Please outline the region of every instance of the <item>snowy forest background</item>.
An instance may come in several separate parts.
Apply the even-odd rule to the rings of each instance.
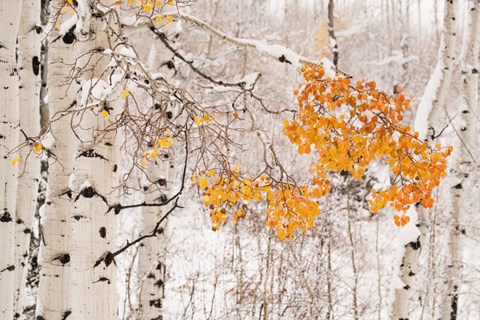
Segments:
[[[476,217],[478,210],[478,72],[480,48],[480,1],[474,0],[335,0],[230,0],[128,1],[92,0],[0,0],[0,117],[1,191],[0,226],[0,319],[474,319],[480,319],[480,226]],[[208,171],[236,170],[236,166],[254,176],[276,165],[300,182],[308,181],[309,156],[301,155],[283,134],[284,120],[295,118],[298,105],[294,92],[304,82],[300,68],[307,62],[318,62],[333,75],[337,58],[339,70],[356,80],[374,81],[386,94],[402,93],[411,100],[412,108],[405,113],[403,123],[417,130],[431,144],[453,145],[454,153],[448,160],[447,176],[434,191],[435,204],[429,210],[413,205],[407,213],[411,221],[402,227],[395,226],[392,208],[372,214],[368,203],[372,188],[380,189],[391,184],[392,174],[384,161],[375,162],[358,181],[345,173],[331,173],[331,192],[320,200],[320,212],[312,230],[296,231],[293,238],[280,241],[275,228],[266,227],[265,203],[247,207],[245,217],[234,223],[229,219],[215,232],[202,189],[190,178]]]

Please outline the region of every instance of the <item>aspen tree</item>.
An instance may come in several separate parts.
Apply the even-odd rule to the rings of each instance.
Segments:
[[[22,116],[20,120],[20,128],[25,136],[20,135],[20,144],[25,142],[26,137],[36,137],[40,129],[40,102],[39,98],[41,85],[40,66],[41,29],[40,24],[40,2],[36,0],[24,0],[23,5],[18,37],[18,70],[20,82],[19,93],[20,112]],[[21,149],[19,153],[21,159],[26,159],[19,167],[18,188],[16,204],[15,261],[15,310],[17,314],[22,314],[22,307],[20,299],[27,278],[30,239],[33,219],[37,203],[38,184],[40,177],[40,157],[43,152],[43,146],[40,141],[28,141],[29,147]]]
[[[0,52],[0,79],[2,87],[0,91],[0,236],[0,319],[12,319],[14,314],[14,304],[15,272],[16,264],[14,256],[15,248],[16,197],[18,168],[21,159],[18,154],[9,156],[9,152],[18,145],[19,135],[19,81],[15,55],[16,42],[19,29],[22,1],[0,0]]]
[[[109,64],[111,60],[110,52],[115,52],[119,40],[117,15],[110,8],[115,1],[87,1],[79,6],[83,26],[79,33],[81,42],[76,68],[81,71],[79,77],[81,88],[77,98],[77,108],[72,121],[73,128],[78,139],[75,152],[74,171],[70,177],[70,186],[72,190],[72,208],[70,248],[71,266],[71,281],[69,293],[72,319],[92,319],[113,320],[117,317],[116,269],[112,254],[115,248],[116,218],[114,211],[109,211],[109,204],[116,202],[116,194],[119,149],[116,138],[116,129],[111,127],[117,118],[128,98],[128,90],[115,85],[114,72]]]
[[[460,57],[462,79],[461,84],[460,109],[453,124],[458,140],[458,152],[454,154],[452,168],[456,181],[452,189],[452,195],[453,207],[451,219],[451,229],[449,243],[449,257],[447,261],[447,293],[444,297],[442,305],[442,320],[458,319],[461,287],[464,277],[464,262],[462,241],[465,234],[470,233],[467,229],[467,220],[475,217],[475,209],[469,201],[470,195],[468,191],[473,189],[477,177],[475,166],[478,153],[477,144],[477,127],[475,119],[472,115],[478,112],[478,79],[480,31],[480,2],[476,0],[468,2],[468,12],[464,32],[462,49]]]
[[[437,64],[426,88],[418,109],[415,121],[415,130],[419,132],[419,138],[427,140],[431,145],[437,142],[438,135],[444,123],[445,113],[443,109],[454,66],[455,55],[455,42],[457,33],[456,20],[458,0],[445,0],[444,23],[444,29],[441,39]],[[411,310],[409,308],[409,300],[418,272],[418,261],[421,249],[422,239],[427,230],[425,223],[426,209],[418,207],[418,220],[417,225],[421,233],[419,237],[405,245],[405,249],[400,268],[400,277],[404,286],[396,290],[393,306],[393,311],[391,316],[392,320],[409,318]]]
[[[75,138],[70,127],[71,117],[66,112],[76,105],[76,93],[79,86],[69,76],[78,54],[78,43],[72,29],[66,29],[62,25],[71,17],[70,10],[74,9],[62,0],[55,0],[50,3],[50,15],[47,27],[48,60],[47,91],[48,112],[50,119],[48,129],[41,142],[49,152],[48,169],[48,183],[44,207],[40,208],[41,216],[41,236],[39,256],[39,285],[36,309],[36,318],[57,319],[67,316],[72,312],[69,297],[71,254],[69,245],[71,214],[70,203],[72,195],[69,185],[69,178],[73,171]],[[68,15],[59,15],[63,8],[68,8]]]

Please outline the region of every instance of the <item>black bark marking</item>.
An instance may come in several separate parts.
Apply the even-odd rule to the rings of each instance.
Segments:
[[[161,272],[163,265],[161,262],[158,262],[156,269],[156,270],[160,270]]]
[[[161,289],[164,285],[164,282],[160,279],[157,281],[156,281],[154,285],[160,287]]]
[[[156,278],[154,274],[151,272],[147,275],[148,280],[149,279],[155,279]]]
[[[159,186],[166,186],[167,182],[166,179],[162,178],[159,179],[155,182],[158,183]]]
[[[88,186],[80,191],[80,192],[77,196],[74,201],[75,202],[82,196],[85,198],[92,198],[95,196],[97,196],[101,198],[101,200],[109,206],[107,199],[102,195],[101,195],[98,193],[96,191],[92,186]]]
[[[0,222],[7,223],[12,221],[12,218],[9,212],[6,211],[0,218]]]
[[[92,158],[99,158],[103,160],[108,160],[100,154],[95,152],[95,150],[93,149],[89,149],[84,151],[77,156],[77,158],[83,157]]]
[[[114,256],[110,251],[106,251],[96,262],[95,261],[94,268],[101,264],[102,260],[104,262],[107,267],[113,262],[115,264]]]
[[[42,316],[37,316],[35,320],[47,320]]]
[[[154,299],[156,300],[151,300],[149,301],[149,305],[160,309],[162,307],[162,303],[161,299]]]
[[[109,278],[103,277],[101,277],[96,281],[92,283],[105,282],[107,282],[109,284],[111,283]]]
[[[77,221],[78,221],[83,218],[85,218],[85,216],[81,215],[74,215],[73,218]]]
[[[89,186],[89,187],[83,189],[80,194],[84,197],[87,198],[93,198],[94,195],[95,197],[96,191],[92,188],[94,187]]]
[[[63,253],[65,254],[61,254],[52,260],[57,260],[63,265],[65,265],[69,263],[70,261],[70,255],[67,253]]]
[[[76,25],[73,25],[68,31],[62,38],[62,39],[65,44],[71,44],[76,40],[76,36],[74,32],[76,27]]]
[[[453,188],[458,190],[463,189],[462,184],[463,183],[458,183],[460,184],[455,185]]]
[[[118,166],[115,164],[113,167],[113,171],[114,173],[117,172]]]
[[[38,76],[39,74],[40,68],[40,64],[41,64],[39,59],[38,56],[34,56],[32,59],[32,69],[35,76]]]
[[[0,273],[4,273],[2,272],[7,271],[11,272],[15,270],[15,266],[14,265],[10,265],[8,266],[2,270],[0,270]]]
[[[168,200],[167,196],[165,194],[161,194],[159,198],[160,203],[166,203]]]
[[[405,290],[410,290],[410,286],[408,285],[407,285],[402,288]]]
[[[451,307],[450,320],[456,320],[457,318],[458,300],[458,294],[457,292],[458,286],[454,286],[454,293],[452,298]]]
[[[169,118],[169,120],[173,118],[173,113],[171,111],[167,111],[166,114],[168,120]]]
[[[421,248],[420,238],[418,237],[416,241],[413,241],[407,244],[406,247],[410,247],[414,250],[417,250]]]
[[[155,103],[154,106],[155,111],[156,110],[160,110],[161,108],[161,104],[159,103]]]
[[[18,224],[23,224],[23,220],[19,218],[16,220],[17,225]]]
[[[114,206],[114,214],[117,215],[119,214],[122,209],[122,206],[119,204],[118,204]]]
[[[100,237],[102,238],[106,238],[106,229],[105,227],[101,227],[99,230]]]
[[[66,320],[72,312],[71,310],[66,310],[63,314],[62,316],[62,320]]]
[[[288,60],[286,59],[285,55],[281,55],[278,59],[280,62],[284,63],[293,64]]]

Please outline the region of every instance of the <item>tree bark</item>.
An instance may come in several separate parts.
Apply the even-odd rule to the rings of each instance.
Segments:
[[[146,241],[140,245],[138,253],[138,267],[141,286],[139,298],[140,316],[146,319],[161,319],[163,307],[165,274],[164,254],[166,247],[166,238],[163,232],[165,225],[163,225],[160,233],[154,238]],[[154,159],[149,159],[147,166],[147,175],[144,187],[146,203],[159,203],[170,197],[173,193],[172,187],[176,185],[175,181],[178,159],[174,158],[179,156],[178,143],[173,142],[172,148],[159,150],[159,156]],[[161,72],[164,78],[168,81],[172,79],[174,72],[168,67],[172,61],[173,55],[164,46],[159,44],[158,40],[153,45],[149,57],[149,68],[157,72]],[[143,207],[142,212],[143,220],[140,234],[147,234],[151,232],[166,210],[155,207]],[[175,125],[179,121],[178,112],[169,106],[165,109],[172,113],[172,124],[164,123],[165,128]],[[172,31],[171,27],[167,25],[165,29]]]
[[[60,11],[65,4],[64,0],[56,0],[51,2],[49,24],[47,29],[50,33],[48,39],[48,70],[47,83],[49,116],[51,122],[48,130],[44,136],[44,142],[50,153],[48,172],[48,182],[45,203],[40,209],[41,225],[41,236],[39,256],[38,260],[40,268],[39,277],[39,285],[36,310],[36,319],[61,319],[71,313],[71,305],[69,299],[71,256],[69,241],[70,237],[70,223],[71,217],[70,200],[72,195],[69,185],[69,176],[73,171],[73,167],[75,138],[70,127],[71,116],[61,116],[63,112],[74,106],[78,87],[75,81],[69,82],[69,75],[78,53],[78,42],[69,43],[69,39],[63,39],[54,24],[64,22],[61,20],[57,21],[56,13]]]
[[[114,188],[118,185],[116,173],[118,169],[117,155],[120,151],[116,142],[116,130],[104,131],[108,126],[112,126],[123,105],[119,90],[115,89],[107,97],[99,98],[102,85],[112,86],[109,66],[111,57],[103,52],[107,49],[114,51],[118,42],[117,33],[118,22],[112,13],[103,13],[96,7],[96,3],[91,1],[85,14],[81,52],[77,66],[82,72],[80,80],[82,87],[77,102],[78,108],[83,110],[76,113],[72,122],[78,139],[75,155],[74,172],[70,178],[72,193],[71,248],[71,274],[70,297],[72,308],[71,319],[75,320],[79,319],[86,320],[92,319],[113,320],[117,317],[116,268],[111,253],[115,250],[116,218],[114,210],[109,211],[109,205],[118,202]],[[108,110],[109,116],[105,118],[100,114],[104,110]],[[102,5],[110,6],[113,2],[106,1]]]
[[[458,139],[458,151],[453,156],[452,169],[455,177],[455,181],[452,191],[453,210],[451,220],[451,229],[449,245],[450,255],[447,266],[447,293],[444,297],[442,305],[442,319],[449,320],[457,319],[461,285],[463,281],[463,256],[462,243],[463,237],[467,232],[465,218],[473,219],[475,210],[469,202],[470,195],[465,191],[474,189],[474,182],[478,177],[475,171],[475,162],[477,158],[476,146],[477,140],[475,119],[470,115],[478,113],[478,67],[480,35],[479,29],[480,17],[480,1],[468,1],[468,17],[466,23],[462,48],[462,52],[460,57],[462,78],[461,85],[461,109],[453,123]]]
[[[39,98],[41,85],[40,66],[41,29],[40,24],[40,2],[36,0],[24,0],[22,10],[18,39],[18,68],[20,84],[19,90],[20,108],[22,116],[20,120],[20,128],[29,137],[37,136],[40,130],[40,102]],[[18,190],[16,203],[15,248],[15,308],[16,314],[22,314],[22,307],[20,299],[22,291],[26,284],[28,257],[32,224],[37,203],[38,185],[40,177],[40,160],[38,155],[29,148],[23,148],[20,152],[20,157],[28,160],[20,168],[20,174],[18,180]],[[21,136],[19,143],[25,142],[25,137]]]
[[[0,319],[12,319],[14,311],[14,297],[15,269],[16,265],[14,256],[15,246],[16,195],[17,187],[18,164],[12,168],[11,158],[7,153],[18,145],[19,133],[19,101],[18,97],[19,83],[15,55],[15,48],[19,27],[22,1],[0,0],[0,79],[2,87],[0,91],[0,219]]]
[[[415,131],[419,132],[419,139],[427,139],[431,146],[439,136],[446,115],[443,109],[446,96],[452,75],[455,58],[455,44],[457,32],[456,24],[458,0],[445,0],[444,23],[444,31],[440,42],[439,55],[435,69],[428,83],[417,111],[417,115],[415,121]],[[405,250],[400,268],[400,277],[404,285],[402,288],[396,289],[392,315],[391,319],[408,319],[410,312],[408,305],[412,286],[415,284],[418,266],[418,260],[420,253],[422,238],[426,231],[425,221],[426,211],[423,207],[418,207],[418,221],[417,226],[421,234],[416,240],[405,245]]]
[[[338,68],[338,61],[339,57],[338,46],[337,40],[334,31],[334,2],[333,0],[329,0],[328,9],[328,29],[329,43],[330,49],[332,53],[333,59],[333,65]]]

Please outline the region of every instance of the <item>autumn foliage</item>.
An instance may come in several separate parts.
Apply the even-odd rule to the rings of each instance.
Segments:
[[[411,205],[419,202],[426,208],[433,207],[432,191],[446,174],[446,160],[453,147],[443,148],[438,144],[433,148],[425,141],[419,140],[418,134],[402,123],[404,113],[409,107],[410,102],[403,94],[391,95],[377,90],[375,82],[358,81],[353,87],[348,78],[339,76],[332,78],[326,77],[323,69],[317,66],[305,65],[302,70],[305,83],[295,92],[299,106],[298,119],[284,122],[284,133],[292,144],[297,145],[299,154],[313,154],[314,158],[310,168],[311,178],[308,185],[300,186],[290,183],[273,183],[269,177],[261,176],[255,179],[242,177],[239,167],[217,174],[212,170],[207,173],[203,172],[193,177],[193,181],[204,191],[203,203],[208,209],[216,231],[230,216],[234,223],[245,216],[249,203],[266,201],[267,213],[267,226],[276,228],[280,239],[291,238],[296,228],[306,230],[313,227],[314,219],[321,211],[317,200],[330,191],[329,172],[349,172],[356,179],[360,179],[371,162],[383,160],[390,166],[393,179],[392,185],[382,190],[371,190],[370,209],[374,214],[387,205],[402,213],[393,217],[396,226],[404,226],[411,219],[404,214]]]

